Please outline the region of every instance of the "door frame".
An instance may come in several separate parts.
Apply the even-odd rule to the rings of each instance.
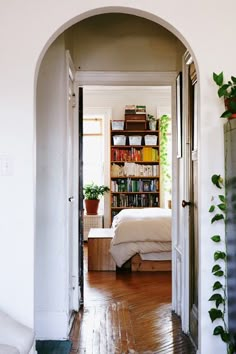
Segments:
[[[167,86],[171,87],[172,138],[172,192],[173,190],[172,199],[172,260],[172,307],[175,312],[181,316],[186,312],[187,307],[180,308],[180,304],[182,303],[182,293],[186,290],[185,285],[181,278],[178,277],[180,270],[184,268],[182,258],[179,257],[180,252],[177,236],[178,231],[177,227],[180,223],[178,220],[179,216],[177,212],[180,202],[180,197],[181,197],[177,191],[179,181],[178,176],[178,165],[176,155],[177,150],[176,133],[176,83],[176,79],[178,72],[112,72],[108,71],[104,72],[100,71],[95,71],[91,72],[87,71],[77,71],[75,79],[75,87],[84,86]],[[186,334],[189,329],[184,326]]]

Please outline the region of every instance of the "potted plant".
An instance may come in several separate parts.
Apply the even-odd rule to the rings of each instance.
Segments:
[[[108,187],[104,185],[97,185],[93,182],[89,184],[87,184],[83,187],[85,203],[86,211],[87,215],[97,215],[100,198],[102,196],[111,189]]]
[[[152,130],[156,130],[156,128],[157,118],[156,118],[152,115],[151,114],[147,114],[147,120],[149,123],[149,129]]]
[[[222,71],[220,74],[213,73],[213,79],[215,83],[219,86],[218,93],[219,98],[223,97],[224,99],[225,106],[226,110],[222,113],[221,118],[236,118],[236,77],[232,76],[231,75],[231,80],[226,83],[224,81],[224,76]]]

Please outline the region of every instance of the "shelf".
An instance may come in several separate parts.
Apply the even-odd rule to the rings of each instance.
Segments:
[[[128,179],[126,178],[135,179],[158,179],[161,177],[157,176],[111,176],[111,179]]]
[[[159,165],[159,160],[157,161],[124,161],[116,160],[112,160],[111,163],[117,163],[115,164],[122,163],[126,163],[124,162],[129,163],[145,164],[154,164]]]
[[[110,182],[111,222],[115,215],[123,209],[132,209],[151,208],[160,206],[160,172],[159,151],[160,147],[159,136],[160,131],[158,125],[156,130],[149,130],[147,124],[147,120],[133,120],[128,117],[125,121],[125,129],[111,130],[110,135],[110,169],[111,173]],[[116,145],[113,143],[124,143],[121,145]],[[129,143],[139,143],[137,146]],[[150,142],[153,145],[146,145]],[[127,170],[123,168],[127,165]],[[125,176],[118,175],[123,173]],[[145,136],[151,135],[149,138]],[[136,140],[135,136],[139,137]],[[134,174],[132,175],[125,175],[127,174]]]
[[[122,207],[111,207],[112,210],[116,210],[129,209],[138,208],[136,209],[149,208],[153,208],[153,206],[141,207],[142,206],[135,207],[137,206],[133,206],[129,207],[126,206]]]
[[[122,132],[124,136],[127,133],[131,133],[136,135],[140,133],[141,135],[141,133],[148,134],[152,133],[153,134],[158,134],[159,132],[159,130],[113,130],[112,129],[111,134],[115,134],[119,133],[120,135]]]
[[[161,192],[157,191],[142,192],[115,192],[111,191],[112,194],[132,194],[130,195],[135,194],[158,194]]]
[[[125,149],[136,148],[140,148],[140,149],[145,147],[158,148],[159,148],[159,145],[129,145],[125,144],[127,145],[111,145],[111,148],[120,148]]]

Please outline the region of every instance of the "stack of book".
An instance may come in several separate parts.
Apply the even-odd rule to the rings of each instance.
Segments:
[[[136,106],[134,105],[126,105],[125,108],[125,115],[136,114]]]

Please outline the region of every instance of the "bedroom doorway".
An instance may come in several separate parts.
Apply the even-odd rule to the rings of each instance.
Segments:
[[[175,135],[176,123],[175,121],[176,105],[175,101],[176,95],[175,79],[179,70],[168,71],[166,72],[151,71],[147,69],[153,68],[153,62],[149,63],[150,67],[147,66],[146,56],[140,65],[139,69],[143,66],[146,71],[141,72],[136,66],[136,71],[129,71],[122,68],[120,72],[106,70],[105,75],[104,72],[103,62],[101,61],[99,65],[102,65],[98,68],[93,62],[92,71],[86,70],[81,70],[78,64],[81,59],[75,56],[76,64],[76,68],[79,68],[76,73],[76,88],[90,86],[94,89],[95,86],[109,86],[108,90],[106,91],[106,95],[109,96],[111,92],[111,88],[122,86],[126,88],[132,83],[133,87],[135,87],[136,95],[139,91],[141,86],[145,86],[146,90],[149,85],[161,87],[159,88],[163,89],[166,87],[170,87],[171,107],[169,113],[173,120],[172,124],[173,132],[173,150],[176,154],[176,146]],[[182,297],[184,288],[182,279],[177,278],[176,275],[180,269],[183,270],[182,254],[179,255],[179,269],[174,261],[173,290],[172,298],[173,302],[173,309],[177,310],[176,302],[181,304],[180,311],[175,311],[181,315],[186,310],[182,307],[184,302]],[[176,160],[172,160],[174,185],[172,197],[173,213],[173,219],[176,226],[178,217],[177,210],[180,207],[178,203],[182,195],[178,192],[177,196],[176,181],[179,177],[177,173],[179,173]],[[177,230],[174,230],[173,233],[175,242],[174,245],[174,253],[178,247],[181,251],[181,244],[182,240],[179,235],[177,238]],[[161,102],[162,106],[162,111],[159,111],[158,115],[167,114],[165,97]],[[81,265],[80,270],[84,269],[82,263],[83,259],[82,246],[80,243],[79,252],[79,261]],[[79,219],[82,220],[83,206],[79,205]],[[82,158],[79,158],[79,170],[81,173],[83,165]],[[80,272],[80,284],[83,284],[83,274]],[[79,125],[79,136],[81,139],[82,127]],[[81,102],[81,88],[79,91],[79,102]],[[129,96],[126,96],[126,101],[130,102]],[[115,61],[116,69],[120,67]],[[80,154],[83,148],[81,145],[79,151]],[[86,58],[94,58],[91,54]],[[142,102],[142,97],[140,97],[139,102]],[[83,179],[81,175],[80,179],[81,183]],[[84,64],[86,64],[90,61],[85,61]],[[80,49],[82,50],[83,46],[81,45]],[[100,68],[99,72],[95,70]],[[81,108],[78,112],[81,114]],[[175,38],[175,46],[177,38]],[[75,43],[75,41],[71,41],[71,43]],[[123,61],[121,65],[125,65]],[[159,105],[157,109],[161,109]],[[182,46],[180,52],[183,50]],[[113,63],[111,60],[109,64]],[[81,116],[80,114],[80,123],[81,121]],[[147,21],[143,19],[141,21]]]

